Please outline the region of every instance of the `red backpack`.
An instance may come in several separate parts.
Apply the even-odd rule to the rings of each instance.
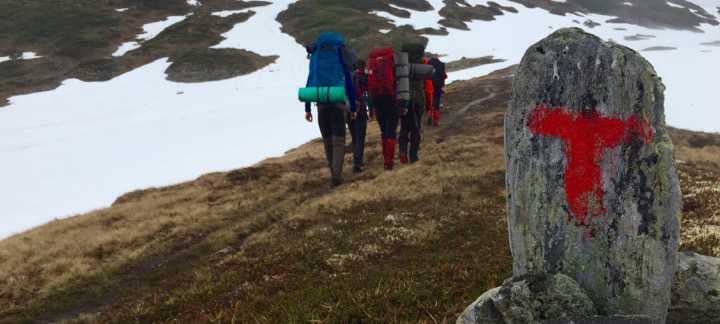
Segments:
[[[395,79],[394,72],[395,68],[394,57],[394,50],[389,47],[380,47],[372,50],[369,56],[368,87],[370,97],[376,97],[382,95],[386,95],[395,96]]]

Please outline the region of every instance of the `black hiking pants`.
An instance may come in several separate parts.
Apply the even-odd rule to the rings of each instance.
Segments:
[[[418,160],[418,154],[421,138],[420,131],[422,122],[421,121],[424,108],[422,104],[416,103],[410,103],[407,114],[401,117],[399,140],[399,149],[400,153],[408,153],[408,143],[410,144],[409,153],[409,159],[413,162]]]
[[[342,108],[332,105],[318,105],[318,122],[324,145],[327,160],[331,173],[332,179],[340,179],[342,173],[344,157],[345,133],[345,113]]]
[[[433,99],[433,110],[439,111],[440,110],[440,106],[442,94],[442,87],[436,87],[438,88],[434,88]]]
[[[368,117],[366,105],[362,102],[358,102],[357,118],[353,121],[348,113],[346,116],[348,129],[352,140],[351,142],[353,150],[353,161],[355,166],[364,166],[364,150],[366,139],[366,133]]]
[[[401,114],[401,110],[400,107],[395,105],[395,101],[393,96],[384,96],[386,95],[372,98],[372,103],[376,118],[380,128],[382,139],[397,139],[397,129]]]

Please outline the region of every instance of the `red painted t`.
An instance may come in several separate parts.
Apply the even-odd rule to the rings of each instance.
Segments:
[[[635,136],[639,136],[648,144],[652,138],[652,127],[643,120],[634,115],[625,120],[614,117],[601,117],[595,109],[584,111],[576,115],[571,112],[566,112],[560,107],[551,110],[545,106],[538,105],[528,114],[528,126],[533,135],[545,135],[559,138],[564,144],[564,151],[567,163],[564,175],[566,196],[570,211],[574,214],[576,226],[589,225],[589,217],[596,217],[604,214],[602,176],[600,167],[605,153],[605,148],[612,148],[627,142]],[[569,221],[573,215],[568,215]]]

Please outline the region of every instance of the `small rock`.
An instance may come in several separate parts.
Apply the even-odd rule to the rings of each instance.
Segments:
[[[232,253],[236,251],[237,250],[230,246],[228,246],[216,252],[215,254],[227,254]]]

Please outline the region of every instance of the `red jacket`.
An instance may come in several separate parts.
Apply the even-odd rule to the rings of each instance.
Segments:
[[[424,80],[425,103],[425,109],[428,110],[432,110],[433,102],[433,97],[434,89],[431,78]],[[428,64],[428,60],[425,58],[423,58],[423,62],[424,64]]]

